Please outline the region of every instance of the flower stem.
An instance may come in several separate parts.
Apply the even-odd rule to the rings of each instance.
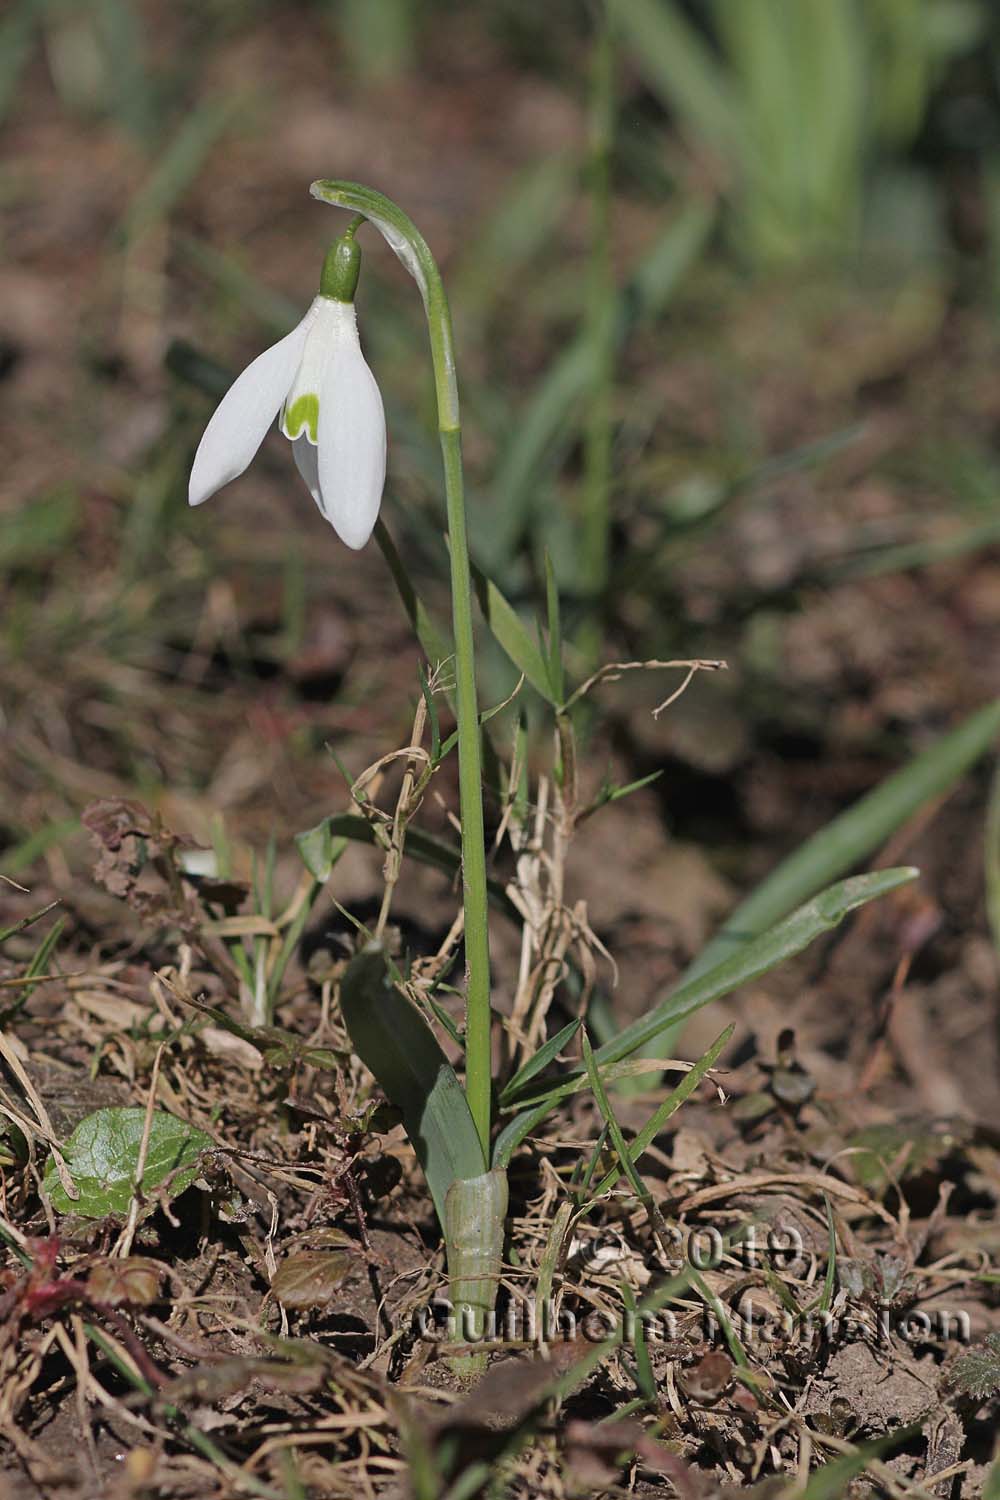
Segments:
[[[364,216],[377,227],[419,285],[426,313],[433,368],[444,473],[450,558],[454,639],[467,980],[466,999],[466,1095],[487,1162],[490,1156],[491,1104],[490,986],[486,873],[480,733],[476,688],[470,569],[466,525],[459,406],[450,311],[438,268],[423,236],[400,207],[376,191],[356,183],[324,180],[312,184],[312,196]]]
[[[466,1095],[488,1161],[490,1149],[491,1073],[490,987],[485,846],[482,794],[481,750],[474,663],[470,567],[467,541],[460,429],[456,427],[440,429],[449,531],[456,680],[456,690],[467,972],[466,1021]]]

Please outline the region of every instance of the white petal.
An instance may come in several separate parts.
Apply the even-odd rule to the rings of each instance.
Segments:
[[[285,398],[280,421],[280,431],[294,443],[300,435],[315,445],[317,440],[319,394],[332,351],[343,336],[345,328],[356,326],[353,306],[321,297],[316,299],[312,320],[298,366]],[[289,424],[289,414],[297,416],[294,427]],[[309,405],[314,409],[308,414]]]
[[[318,432],[319,482],[323,510],[344,542],[353,549],[361,549],[369,539],[379,511],[386,469],[386,434],[384,412],[378,386],[362,354],[351,307],[351,324],[343,326],[325,368],[320,397]]]
[[[330,522],[330,518],[324,507],[319,486],[318,459],[318,450],[304,433],[291,443],[296,466],[301,476],[324,518]]]
[[[295,377],[315,314],[315,303],[292,332],[255,359],[234,382],[215,411],[203,435],[194,459],[189,485],[189,504],[199,505],[246,470],[275,418]]]

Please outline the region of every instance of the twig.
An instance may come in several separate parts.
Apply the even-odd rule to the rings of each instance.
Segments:
[[[644,670],[686,669],[687,675],[680,687],[663,703],[653,710],[654,716],[658,716],[686,689],[697,671],[716,671],[729,669],[725,660],[711,659],[671,660],[665,661],[654,660],[611,663],[605,664],[575,690],[563,707],[566,712],[594,688],[602,683],[616,681],[626,672]]]
[[[142,1136],[139,1149],[128,1218],[114,1252],[123,1259],[129,1255],[135,1235],[142,1198],[141,1188],[149,1147],[160,1064],[166,1044],[165,1042],[158,1047],[153,1063]]]
[[[380,941],[387,922],[394,892],[401,873],[403,849],[408,824],[419,805],[419,797],[414,798],[413,793],[416,776],[416,761],[423,758],[426,773],[432,768],[430,758],[421,746],[427,717],[425,698],[421,695],[417,702],[407,756],[407,760],[394,815],[389,846],[383,866],[384,886],[381,906],[375,929],[375,938]]]

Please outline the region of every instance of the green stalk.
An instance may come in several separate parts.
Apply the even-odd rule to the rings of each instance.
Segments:
[[[458,390],[450,312],[440,274],[426,241],[406,214],[382,194],[356,183],[326,180],[312,183],[311,194],[322,201],[351,210],[372,222],[418,283],[424,301],[434,376],[449,531],[455,663],[467,974],[466,1007],[466,1096],[486,1158],[489,1154],[491,1115],[490,987],[485,846],[482,800],[481,752],[475,673],[470,569],[465,511]]]
[[[448,517],[456,675],[456,694],[467,974],[466,1011],[466,1095],[485,1155],[489,1156],[491,1127],[491,1080],[492,1076],[486,858],[482,796],[481,750],[475,675],[470,566],[467,540],[460,427],[445,428],[438,407]]]

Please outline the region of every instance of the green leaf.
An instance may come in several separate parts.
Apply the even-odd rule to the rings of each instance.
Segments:
[[[925,804],[945,794],[989,748],[1000,732],[1000,700],[980,709],[806,841],[754,890],[729,918],[683,974],[682,987],[709,971],[788,914],[794,907],[876,851]],[[668,1033],[665,1044],[670,1050],[675,1033]]]
[[[13,101],[20,81],[33,52],[34,33],[43,12],[36,0],[22,0],[9,10],[0,26],[0,121],[4,120]]]
[[[607,805],[630,795],[659,780],[663,774],[663,770],[657,770],[624,785],[618,785],[606,780],[586,811],[587,816],[591,815]]]
[[[660,1034],[671,1021],[685,1018],[714,998],[756,978],[806,948],[820,934],[837,926],[850,912],[916,879],[920,872],[913,867],[896,867],[840,880],[799,907],[790,916],[705,973],[687,980],[670,996],[599,1049],[597,1059],[602,1064],[626,1057]]]
[[[509,658],[541,696],[554,706],[559,707],[559,701],[550,680],[549,664],[530,632],[497,586],[472,564],[472,579],[478,602],[491,632]]]
[[[553,361],[512,428],[512,438],[499,460],[490,500],[490,525],[478,539],[478,554],[494,571],[505,563],[525,527],[530,505],[546,478],[559,463],[569,443],[560,441],[591,385],[594,374],[593,346],[585,332],[581,334]],[[633,328],[652,320],[669,301],[675,289],[702,250],[716,221],[716,207],[711,202],[699,199],[684,206],[635,269],[630,280],[615,302],[615,346],[622,347]]]
[[[634,1293],[628,1282],[623,1280],[621,1284],[621,1296],[627,1312],[632,1316],[634,1333],[633,1346],[636,1359],[636,1382],[643,1399],[650,1404],[655,1403],[658,1398],[658,1389],[649,1354],[642,1321],[637,1315],[637,1307]]]
[[[631,1055],[704,1006],[749,983],[807,947],[818,935],[837,926],[851,911],[917,877],[918,871],[906,866],[850,878],[828,888],[767,933],[746,944],[742,949],[707,973],[688,980],[656,1007],[595,1051],[595,1060],[603,1068]],[[578,1068],[566,1075],[539,1104],[512,1119],[496,1138],[493,1155],[494,1165],[508,1165],[512,1151],[546,1116],[556,1102],[577,1089],[585,1070]]]
[[[371,943],[351,960],[340,983],[341,1012],[357,1054],[377,1079],[390,1101],[402,1112],[405,1128],[426,1176],[440,1222],[444,1226],[447,1191],[454,1181],[481,1177],[487,1169],[480,1140],[461,1086],[429,1026],[414,1006],[397,989],[390,976],[385,952],[379,944]]]
[[[333,868],[347,846],[347,837],[334,838],[329,819],[324,819],[319,825],[295,836],[294,842],[306,868],[317,881],[324,884],[329,878]]]
[[[429,866],[436,868],[449,875],[457,873],[461,867],[461,854],[457,847],[443,842],[415,828],[409,828],[406,839],[406,854]],[[356,814],[344,813],[331,815],[326,821],[332,838],[341,837],[375,846],[376,841],[375,832],[368,819]],[[487,884],[490,901],[513,921],[520,922],[520,917],[507,895],[502,883],[496,880],[489,880]],[[312,835],[319,830],[311,830]]]
[[[0,542],[0,565],[5,571],[23,567],[33,567],[57,556],[72,544],[80,524],[80,500],[72,489],[60,487],[44,495],[22,510],[13,514],[5,524]]]
[[[692,1265],[691,1272],[692,1283],[716,1318],[734,1362],[749,1378],[752,1388],[757,1389],[757,1382],[750,1374],[750,1364],[746,1353],[733,1325],[726,1308],[717,1293],[709,1287],[697,1269]]]
[[[851,1479],[864,1471],[873,1459],[877,1459],[914,1438],[920,1431],[919,1423],[897,1429],[884,1437],[860,1444],[853,1451],[821,1467],[812,1474],[806,1486],[801,1492],[801,1500],[841,1500],[848,1493]]]
[[[668,107],[697,138],[728,151],[743,137],[745,126],[733,79],[673,0],[620,0],[616,18],[635,66]]]
[[[820,1315],[824,1317],[831,1307],[836,1283],[837,1232],[830,1198],[824,1195],[828,1229],[828,1259],[823,1288],[818,1303]]]
[[[667,1121],[695,1090],[708,1070],[714,1065],[719,1055],[731,1039],[735,1028],[730,1024],[697,1062],[685,1075],[629,1144],[628,1154],[632,1164],[637,1164],[642,1155],[663,1128]],[[619,1173],[613,1168],[593,1192],[592,1197],[599,1197],[613,1186]]]
[[[488,218],[482,227],[463,234],[463,244],[457,247],[459,260],[449,277],[454,305],[462,307],[463,327],[473,318],[479,326],[497,307],[506,291],[540,252],[547,250],[557,222],[571,203],[578,174],[578,153],[570,149],[559,152],[546,152],[512,174],[492,200]]]
[[[120,232],[124,239],[131,240],[166,218],[197,176],[207,155],[223,133],[233,125],[237,112],[244,109],[247,101],[245,96],[211,94],[185,115],[183,121],[145,183],[132,197]]]
[[[568,1043],[580,1028],[581,1020],[577,1018],[570,1022],[539,1048],[509,1081],[500,1094],[500,1105],[510,1104],[522,1089],[556,1058],[558,1054]]]
[[[33,955],[25,971],[19,992],[11,1005],[0,1007],[0,1027],[6,1027],[19,1013],[38,985],[27,982],[38,976],[45,975],[49,967],[49,961],[65,926],[65,917],[59,917],[45,936]],[[23,925],[29,925],[45,911],[32,915]],[[10,934],[11,928],[0,933],[0,943]],[[20,922],[14,928],[21,928]]]
[[[52,901],[39,910],[20,919],[4,928],[0,929],[0,945],[13,935],[25,930],[59,905],[59,901]],[[50,941],[52,935],[51,931],[43,942],[43,946]],[[61,926],[60,920],[53,930],[58,930]]]
[[[416,591],[384,522],[378,520],[374,530],[374,537],[389,568],[405,611],[426,658],[432,667],[438,667],[453,658],[454,648],[451,639],[434,621]]]
[[[146,1117],[144,1107],[102,1108],[80,1122],[62,1148],[66,1165],[80,1196],[75,1202],[67,1195],[59,1179],[54,1160],[50,1158],[45,1170],[44,1186],[57,1212],[98,1219],[110,1214],[126,1215],[131,1205]],[[168,1196],[174,1199],[196,1180],[200,1155],[216,1145],[208,1134],[164,1112],[153,1112],[141,1187],[142,1194],[148,1196],[169,1180]]]
[[[585,1029],[581,1031],[582,1054],[594,1097],[609,1133],[619,1164],[613,1175],[616,1181],[619,1174],[624,1174],[639,1202],[648,1206],[650,1199],[650,1192],[640,1177],[633,1157],[629,1150],[619,1123],[613,1111]]]
[[[565,690],[562,654],[562,640],[560,604],[557,582],[550,554],[547,548],[544,555],[548,630],[548,655],[547,664],[550,687],[556,703],[561,705],[565,700]]]
[[[990,746],[1000,732],[1000,700],[983,707],[811,837],[788,858],[741,904],[685,973],[684,982],[706,971],[789,912],[792,908],[882,846],[890,836],[923,806],[948,790]]]

